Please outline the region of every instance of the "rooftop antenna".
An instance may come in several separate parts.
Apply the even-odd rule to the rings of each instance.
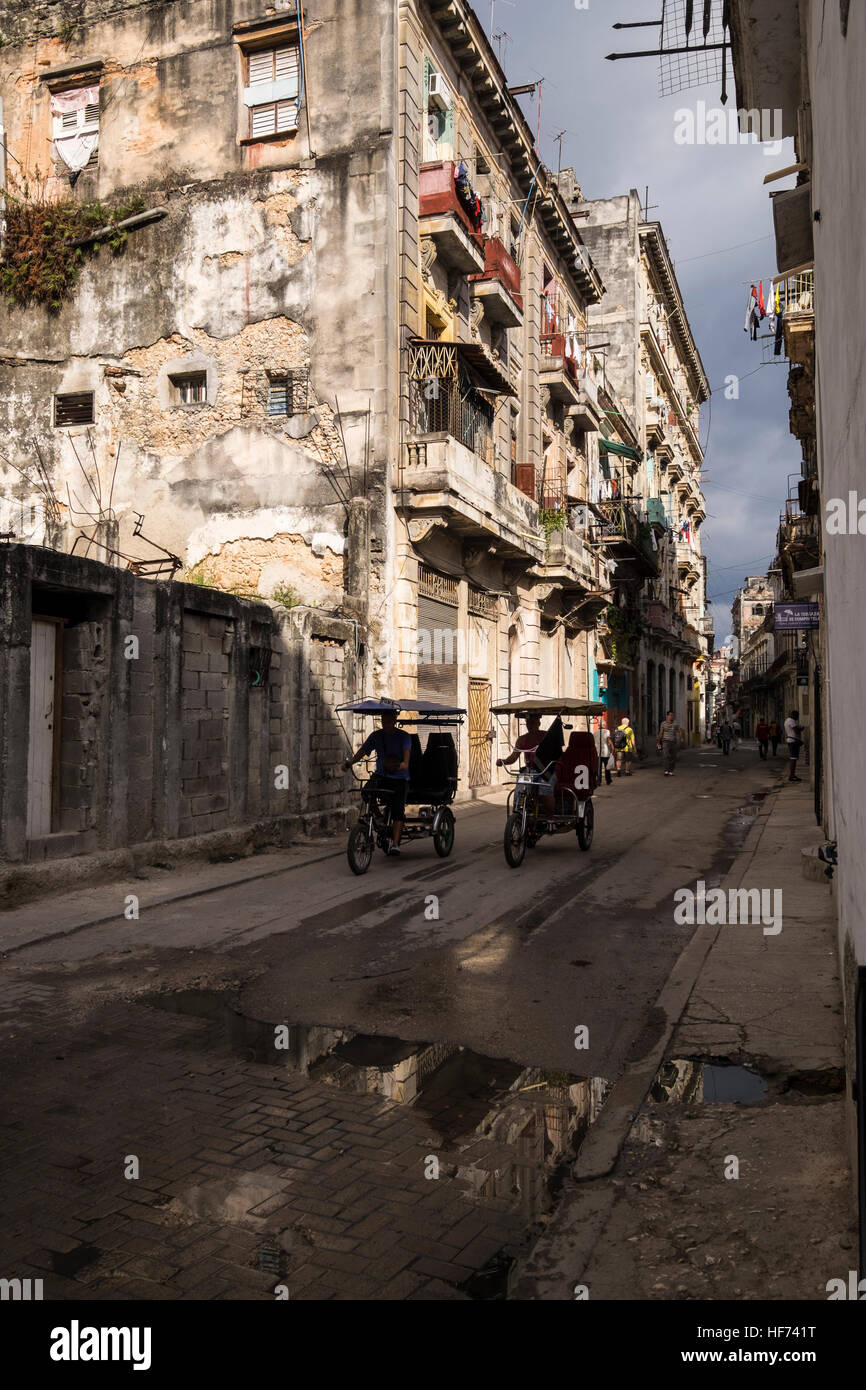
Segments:
[[[498,0],[491,0],[490,7],[490,35],[492,42],[503,35],[495,33],[495,11]],[[516,8],[516,0],[501,0],[501,2],[507,4],[512,8]]]
[[[645,198],[643,211],[644,215],[644,221],[649,222],[649,212],[658,209],[659,205],[649,205],[649,187],[646,185],[645,192]]]
[[[552,137],[554,142],[558,144],[558,159],[557,176],[560,175],[562,167],[562,141],[568,132],[564,130]]]
[[[511,37],[504,29],[494,33],[492,36],[493,42],[497,44],[497,54],[501,66],[503,60],[502,51],[502,41],[505,40],[511,43]]]

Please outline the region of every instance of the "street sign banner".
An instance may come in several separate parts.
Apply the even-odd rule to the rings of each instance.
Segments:
[[[792,603],[786,604],[777,602],[774,606],[774,625],[775,631],[792,631],[814,629],[819,628],[819,607],[817,603]]]

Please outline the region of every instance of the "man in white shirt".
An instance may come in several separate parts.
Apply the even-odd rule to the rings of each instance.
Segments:
[[[802,747],[802,727],[799,722],[799,714],[798,710],[792,710],[785,722],[785,735],[788,747],[789,759],[789,774],[788,781],[797,782],[802,780],[796,776],[797,761]]]

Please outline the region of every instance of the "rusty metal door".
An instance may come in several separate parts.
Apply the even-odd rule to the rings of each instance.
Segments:
[[[471,679],[469,689],[469,787],[478,787],[489,786],[491,782],[491,752],[493,737],[491,718],[491,686],[490,681]]]

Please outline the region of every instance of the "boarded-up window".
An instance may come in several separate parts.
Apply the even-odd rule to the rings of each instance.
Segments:
[[[272,135],[291,132],[297,129],[300,94],[300,51],[297,45],[255,51],[246,55],[247,86],[244,91],[244,102],[249,111],[249,138],[260,139]]]
[[[94,423],[94,392],[83,392],[54,395],[54,427],[64,427],[76,425],[88,425]]]

